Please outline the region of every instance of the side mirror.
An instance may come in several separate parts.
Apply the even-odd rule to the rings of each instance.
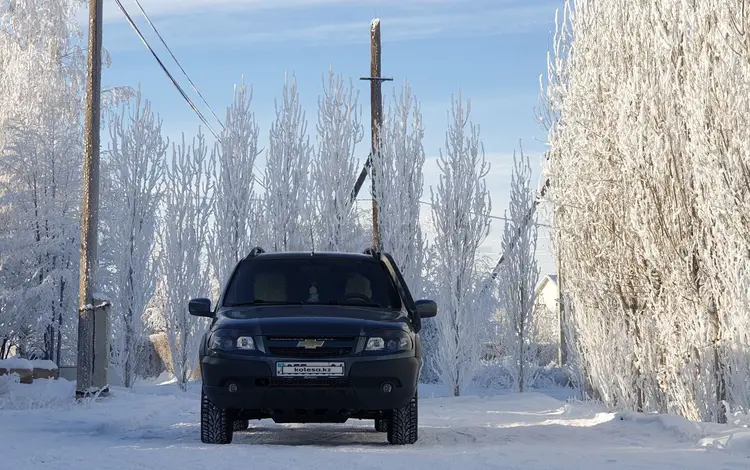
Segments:
[[[204,298],[197,298],[189,301],[189,313],[194,316],[211,318],[214,316],[211,310],[211,303],[210,299]]]
[[[415,303],[417,310],[421,318],[431,318],[436,316],[438,307],[436,301],[425,299],[417,300]]]

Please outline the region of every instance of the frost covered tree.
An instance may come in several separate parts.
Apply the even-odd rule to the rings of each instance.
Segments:
[[[4,228],[0,237],[0,251],[2,255],[2,281],[6,291],[6,313],[16,312],[16,332],[28,331],[22,335],[28,340],[20,344],[28,353],[37,354],[41,350],[43,357],[59,363],[62,356],[62,345],[65,334],[70,335],[74,327],[77,284],[80,185],[81,129],[76,113],[58,102],[61,96],[49,97],[46,108],[36,117],[16,120],[17,124],[6,127],[7,144],[0,163],[1,171],[8,180],[0,184],[3,189],[0,200],[6,212],[8,223]],[[68,103],[74,107],[77,102],[74,95]]]
[[[514,169],[511,181],[509,206],[504,215],[506,219],[501,247],[506,257],[499,274],[499,291],[504,314],[504,334],[501,341],[512,376],[520,392],[531,386],[538,369],[536,340],[535,336],[536,326],[534,317],[535,289],[539,276],[536,259],[537,231],[536,216],[527,221],[528,215],[533,208],[535,200],[535,192],[531,185],[531,170],[529,159],[521,154],[520,160],[514,155]]]
[[[157,261],[154,257],[158,210],[162,200],[168,141],[162,134],[162,120],[152,112],[150,101],[142,102],[142,97],[139,89],[132,105],[113,117],[109,127],[110,135],[109,149],[105,156],[105,184],[102,227],[104,231],[102,257],[114,274],[111,296],[113,300],[111,332],[113,332],[112,363],[120,373],[126,387],[133,387],[138,364],[142,356],[145,330],[142,318],[155,289],[157,277]]]
[[[301,105],[297,88],[296,79],[293,75],[291,80],[285,80],[282,102],[275,101],[276,118],[270,129],[270,143],[267,153],[265,176],[265,215],[267,219],[267,241],[272,251],[287,251],[309,248],[312,240],[311,207],[308,176],[313,148],[307,135],[307,121]]]
[[[551,54],[545,93],[549,122],[551,200],[554,210],[554,240],[565,281],[565,309],[589,391],[606,403],[620,408],[677,413],[692,419],[726,421],[727,407],[749,407],[750,366],[747,351],[748,259],[748,160],[746,113],[750,86],[746,33],[740,25],[750,23],[750,10],[744,1],[660,2],[625,4],[613,0],[595,1],[567,2]]]
[[[83,92],[82,86],[84,66],[83,55],[77,40],[80,33],[75,15],[80,2],[42,0],[33,2],[0,3],[0,61],[3,71],[0,75],[0,209],[4,222],[0,228],[0,340],[6,347],[11,343],[20,347],[23,353],[38,355],[59,362],[71,357],[69,346],[74,345],[79,242],[78,218],[82,135],[81,116]]]
[[[83,102],[84,53],[80,46],[81,30],[75,14],[82,4],[83,0],[47,0],[25,1],[16,0],[12,2],[0,2],[0,59],[4,71],[0,76],[0,128],[4,127],[8,120],[40,111],[39,100],[57,94],[61,91],[53,81],[47,89],[43,86],[51,75],[61,74],[67,77],[67,85],[77,90],[79,101]],[[0,131],[0,148],[4,148],[5,133]]]
[[[402,271],[406,282],[411,287],[414,297],[420,297],[424,291],[422,279],[424,267],[426,248],[420,224],[420,200],[423,194],[423,170],[425,155],[423,144],[424,130],[419,102],[412,94],[410,85],[405,81],[398,96],[394,90],[392,103],[380,131],[380,147],[373,157],[372,163],[374,172],[375,192],[378,204],[378,219],[382,247],[386,251],[390,252]]]
[[[483,277],[477,270],[477,250],[489,233],[491,203],[485,180],[490,165],[485,161],[483,145],[480,138],[479,127],[469,122],[470,101],[464,106],[460,93],[457,100],[452,101],[451,120],[446,134],[445,151],[441,150],[438,165],[441,173],[437,190],[432,192],[432,214],[436,232],[434,241],[436,288],[442,312],[435,318],[439,337],[436,364],[440,378],[457,397],[473,379],[479,366],[480,344],[475,338],[480,337],[484,326],[481,306],[484,300],[481,291]]]
[[[317,148],[311,165],[310,178],[312,200],[315,208],[315,248],[319,250],[336,251],[354,251],[362,248],[362,231],[355,214],[355,207],[351,200],[351,191],[359,173],[360,164],[355,155],[355,148],[363,137],[363,129],[358,101],[359,94],[350,81],[347,86],[341,76],[336,76],[331,68],[327,80],[323,82],[324,92],[318,101],[317,132]]]
[[[259,244],[259,238],[263,236],[262,218],[257,216],[261,209],[255,193],[255,160],[259,153],[258,146],[259,128],[255,121],[254,114],[251,110],[252,88],[248,89],[244,82],[235,87],[233,104],[227,109],[225,124],[214,149],[219,172],[215,196],[213,200],[213,229],[209,248],[216,281],[221,285],[227,280],[238,260],[246,255],[252,247]]]
[[[166,187],[161,228],[160,276],[163,289],[164,308],[163,317],[171,351],[174,373],[180,387],[184,390],[195,371],[200,337],[206,326],[205,320],[190,315],[188,309],[189,299],[197,297],[208,297],[210,289],[209,274],[205,260],[207,249],[214,183],[213,178],[215,164],[208,151],[204,136],[200,131],[191,145],[186,145],[184,134],[180,145],[173,144],[173,154],[166,172]]]

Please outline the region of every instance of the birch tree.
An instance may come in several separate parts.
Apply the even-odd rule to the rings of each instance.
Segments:
[[[351,191],[358,176],[361,165],[355,154],[356,145],[362,141],[364,135],[361,120],[361,109],[358,103],[359,94],[351,82],[346,85],[342,77],[335,75],[330,68],[327,79],[323,81],[324,93],[318,100],[317,133],[318,142],[315,157],[312,162],[310,176],[312,193],[311,194],[316,216],[315,232],[316,238],[315,249],[331,251],[355,251],[362,248],[362,231],[357,221],[354,205],[351,200]]]
[[[296,79],[293,75],[291,80],[285,80],[281,105],[275,100],[276,117],[270,131],[270,143],[267,153],[265,176],[266,193],[265,198],[265,215],[268,221],[267,236],[268,243],[273,251],[286,251],[303,249],[311,245],[313,227],[309,224],[311,211],[308,174],[310,169],[310,161],[313,148],[307,135],[307,121],[301,105],[297,88]]]
[[[174,373],[181,389],[186,391],[188,382],[195,371],[200,338],[206,326],[206,320],[191,316],[188,311],[189,299],[197,297],[208,297],[210,288],[209,274],[205,260],[208,240],[213,191],[214,160],[210,158],[204,136],[200,131],[191,144],[187,145],[183,134],[182,144],[173,145],[173,154],[166,175],[167,190],[165,194],[164,215],[161,226],[162,239],[161,246],[163,252],[160,258],[160,275],[163,287],[164,301],[164,324],[168,335]]]
[[[531,185],[531,169],[528,157],[524,157],[522,152],[520,159],[514,155],[514,169],[511,180],[509,208],[504,215],[506,219],[502,242],[502,252],[507,254],[499,278],[500,297],[505,316],[504,325],[505,329],[502,343],[512,375],[520,392],[531,386],[538,369],[536,339],[536,324],[533,316],[535,300],[535,290],[539,275],[536,259],[537,232],[536,216],[526,221],[527,216],[534,206],[535,192]]]
[[[485,161],[483,145],[480,139],[479,127],[469,122],[470,100],[465,106],[459,93],[458,100],[452,100],[451,121],[446,135],[445,150],[441,150],[438,165],[441,173],[437,190],[432,192],[432,214],[436,232],[434,244],[436,249],[436,282],[442,312],[436,318],[439,338],[436,362],[441,379],[457,397],[473,379],[479,366],[480,344],[475,339],[480,336],[483,327],[481,310],[476,308],[481,302],[481,275],[476,268],[476,258],[478,249],[489,233],[491,203],[484,179],[489,171],[489,164]]]
[[[217,282],[221,285],[227,280],[239,259],[245,256],[252,247],[259,244],[259,238],[264,236],[262,222],[265,217],[258,217],[262,207],[256,198],[255,187],[255,160],[259,153],[258,145],[259,131],[254,114],[251,110],[252,88],[248,89],[244,82],[235,87],[233,103],[227,110],[224,130],[221,133],[214,149],[219,172],[213,211],[214,216],[212,236],[209,246],[213,268]]]
[[[425,155],[423,144],[424,130],[419,102],[412,94],[410,85],[405,81],[398,96],[394,90],[391,104],[380,132],[380,147],[373,157],[374,187],[378,205],[378,219],[381,241],[384,250],[390,252],[403,273],[406,282],[415,297],[420,297],[424,291],[422,279],[424,267],[426,248],[420,224],[420,203],[423,193],[423,170]]]
[[[157,223],[157,212],[162,199],[168,141],[161,133],[162,120],[152,113],[150,102],[142,103],[141,93],[139,89],[132,107],[115,116],[110,125],[110,139],[109,150],[106,155],[107,183],[104,198],[103,226],[107,233],[104,255],[111,260],[110,266],[115,274],[112,296],[113,300],[112,317],[113,346],[112,363],[120,372],[126,387],[133,387],[139,361],[142,357],[145,331],[142,319],[148,303],[155,290],[157,275],[157,261],[154,257]]]

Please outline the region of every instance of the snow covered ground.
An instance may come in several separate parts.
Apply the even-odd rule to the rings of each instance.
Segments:
[[[111,397],[95,402],[71,404],[72,382],[40,380],[30,385],[0,384],[0,467],[4,470],[71,469],[83,470],[210,469],[361,469],[416,470],[501,468],[506,469],[750,469],[750,430],[738,424],[725,426],[691,423],[677,417],[606,413],[591,404],[565,403],[566,390],[551,390],[546,393],[502,394],[493,396],[441,397],[441,389],[427,385],[420,392],[420,440],[415,446],[391,447],[383,434],[373,431],[371,421],[351,421],[343,425],[276,425],[271,422],[251,422],[251,430],[236,434],[234,443],[228,446],[204,446],[199,439],[199,384],[195,384],[184,394],[172,384],[138,386],[132,393],[118,388]]]

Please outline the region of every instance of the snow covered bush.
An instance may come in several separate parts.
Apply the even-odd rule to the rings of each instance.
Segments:
[[[66,380],[44,379],[38,379],[30,384],[23,384],[19,382],[18,375],[0,375],[0,410],[60,409],[74,406],[76,397],[75,392],[75,383]]]

